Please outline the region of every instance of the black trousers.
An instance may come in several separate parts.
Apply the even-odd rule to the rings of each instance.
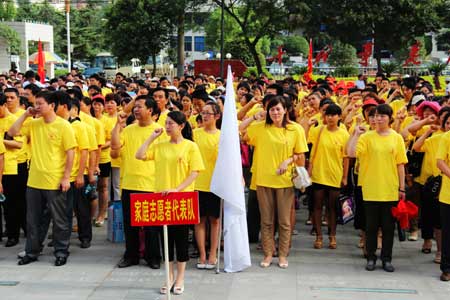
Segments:
[[[439,214],[440,207],[438,198],[434,198],[424,189],[422,189],[421,194],[421,210],[420,219],[421,231],[421,235],[423,239],[432,239],[434,236],[434,229],[440,229],[441,227],[440,212]]]
[[[73,212],[75,212],[76,217],[77,221],[78,231],[78,239],[81,241],[92,241],[92,223],[90,218],[91,214],[91,205],[84,192],[87,184],[82,188],[77,189],[72,181],[70,188],[68,192],[68,206],[67,215],[69,220],[70,228],[72,228],[73,222]],[[87,175],[85,178],[85,182],[87,182]]]
[[[69,254],[68,250],[69,246],[70,234],[69,223],[67,219],[67,194],[59,190],[46,190],[27,187],[27,203],[28,207],[27,214],[27,229],[26,254],[32,257],[38,256],[40,251],[42,242],[48,228],[48,215],[50,215],[53,222],[53,231],[54,253],[55,257],[67,257]]]
[[[26,236],[27,230],[27,204],[26,195],[28,176],[28,164],[29,163],[25,162],[23,163],[19,163],[18,166],[18,181],[14,184],[17,185],[18,193],[18,203],[24,207],[20,210],[20,215],[16,216],[19,218],[20,225]]]
[[[139,249],[140,242],[139,237],[139,232],[142,227],[131,227],[131,221],[130,194],[135,193],[142,193],[142,191],[138,191],[128,190],[123,189],[121,199],[122,197],[123,217],[124,224],[125,244],[126,249],[125,251],[124,258],[132,259],[133,260],[137,260],[140,258]],[[155,260],[161,261],[160,241],[159,234],[161,227],[157,226],[153,227],[148,227],[144,228],[145,234],[145,254],[144,259],[148,261]]]
[[[382,246],[380,258],[384,262],[390,262],[392,259],[392,253],[394,237],[395,223],[396,222],[391,212],[391,208],[397,205],[397,201],[387,202],[369,201],[365,201],[366,233],[366,238],[367,260],[376,260],[377,258],[375,253],[377,249],[377,240],[378,228],[382,228]]]
[[[248,199],[247,220],[248,232],[249,242],[252,243],[256,243],[259,241],[260,225],[260,214],[258,200],[256,191],[250,189],[248,195]]]
[[[450,273],[450,204],[445,204],[441,202],[440,205],[440,211],[442,230],[442,247],[441,262],[440,267],[441,271],[446,273]]]
[[[189,225],[173,225],[168,227],[168,242],[169,260],[170,262],[174,261],[175,253],[176,249],[177,262],[187,262],[189,259],[188,249],[189,245],[188,241],[189,229]],[[163,235],[162,228],[161,230],[161,236],[162,244],[164,247]]]
[[[8,234],[8,239],[19,239],[20,228],[24,220],[23,219],[26,213],[25,208],[25,204],[20,196],[21,192],[17,184],[18,179],[18,175],[3,175],[2,183],[4,190],[4,194],[6,198],[5,203],[5,215],[6,227]]]

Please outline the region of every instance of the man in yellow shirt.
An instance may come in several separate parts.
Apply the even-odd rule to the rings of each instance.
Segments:
[[[167,114],[169,113],[169,109],[167,108],[169,101],[169,95],[168,90],[160,87],[155,88],[152,95],[158,106],[160,112],[159,117],[157,121],[158,124],[164,127],[165,126],[165,122],[167,118]]]
[[[25,202],[21,200],[19,188],[17,184],[18,180],[17,165],[17,156],[18,150],[22,147],[22,143],[20,139],[5,140],[1,139],[2,146],[6,148],[6,151],[4,155],[4,164],[2,182],[3,188],[3,193],[6,199],[2,204],[5,209],[6,228],[8,233],[8,238],[5,246],[10,247],[15,246],[19,240],[20,226],[23,221],[22,217],[23,215],[22,211],[25,211]],[[6,97],[4,94],[0,94],[0,138],[4,137],[4,134],[11,126],[15,121],[17,117],[9,112],[6,106]],[[0,237],[3,232],[2,226],[0,226]],[[2,214],[0,210],[0,216]]]
[[[88,201],[84,196],[84,173],[88,157],[88,150],[90,146],[87,131],[86,124],[81,122],[78,118],[71,118],[72,101],[70,97],[66,92],[58,91],[53,94],[57,96],[58,103],[57,106],[56,114],[63,119],[69,122],[74,132],[76,141],[78,146],[74,150],[74,161],[70,178],[70,188],[67,193],[68,202],[67,203],[67,215],[70,229],[72,228],[72,224],[74,207],[78,207]],[[90,239],[84,239],[80,238],[81,244],[81,248],[90,248]]]
[[[57,99],[53,93],[45,91],[37,94],[35,108],[30,108],[12,125],[6,136],[13,137],[18,135],[26,119],[32,116],[41,116],[30,121],[29,127],[23,129],[23,135],[30,138],[31,144],[32,158],[27,186],[27,232],[26,255],[18,261],[18,265],[24,265],[36,261],[40,251],[41,245],[42,228],[45,214],[47,209],[53,221],[53,231],[55,266],[61,266],[67,263],[70,234],[70,230],[67,218],[67,192],[70,187],[70,177],[74,155],[74,149],[77,145],[73,131],[69,123],[56,115],[55,110]]]
[[[441,281],[450,281],[450,133],[448,132],[443,135],[436,154],[437,166],[442,173],[442,186],[439,195],[440,209],[442,232],[442,248],[440,270],[441,268],[442,273],[440,277]]]
[[[15,184],[18,192],[17,197],[17,202],[20,206],[18,213],[15,217],[20,224],[22,229],[26,234],[26,191],[28,176],[28,163],[30,152],[28,141],[21,133],[18,137],[22,142],[22,147],[18,150],[17,155],[17,167],[18,179]],[[18,118],[25,112],[20,106],[19,93],[17,89],[13,88],[8,88],[3,92],[6,97],[6,106],[9,112]],[[28,119],[24,124],[24,128],[28,126]]]
[[[130,211],[130,194],[135,193],[146,193],[155,192],[155,172],[154,161],[142,161],[135,158],[135,154],[139,148],[150,135],[158,128],[163,128],[159,124],[153,121],[152,117],[160,112],[156,102],[152,98],[145,95],[141,95],[136,98],[133,111],[138,123],[125,127],[126,115],[122,113],[112,132],[111,149],[111,158],[121,158],[122,162],[121,170],[122,180],[122,198],[125,240],[125,252],[123,258],[118,264],[119,269],[139,264],[139,228],[131,226]],[[159,269],[161,258],[159,240],[158,227],[148,227],[145,233],[146,237],[145,258],[149,265],[153,269]]]

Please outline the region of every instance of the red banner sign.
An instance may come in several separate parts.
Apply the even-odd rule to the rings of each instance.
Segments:
[[[131,218],[131,226],[150,226],[171,225],[194,224],[198,224],[200,220],[199,211],[198,192],[180,192],[178,193],[170,193],[163,197],[161,193],[153,193],[131,194],[130,198]]]

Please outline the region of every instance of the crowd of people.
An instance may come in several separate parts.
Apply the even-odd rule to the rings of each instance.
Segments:
[[[97,74],[85,78],[75,70],[69,74],[41,83],[33,71],[0,75],[0,167],[2,202],[0,233],[7,237],[5,247],[18,245],[21,229],[26,235],[25,251],[19,253],[18,265],[26,265],[37,260],[43,249],[49,228],[52,223],[51,243],[54,250],[56,266],[64,265],[68,260],[71,232],[77,232],[81,248],[89,248],[92,240],[92,226],[103,227],[107,214],[107,207],[113,201],[122,201],[125,239],[125,251],[118,267],[123,268],[138,264],[143,257],[151,268],[161,268],[161,227],[131,227],[130,194],[137,193],[199,191],[200,223],[194,226],[182,225],[169,227],[170,286],[162,285],[160,293],[183,294],[186,263],[189,259],[189,235],[193,229],[198,254],[197,269],[212,269],[216,267],[220,220],[220,199],[210,191],[210,183],[218,153],[222,113],[225,100],[225,79],[204,75],[139,79],[127,77],[118,72],[111,82]],[[337,249],[339,243],[337,222],[340,208],[338,200],[343,193],[354,198],[354,225],[361,237],[359,245],[367,261],[366,270],[372,271],[376,269],[377,249],[382,249],[379,258],[385,271],[393,272],[393,244],[397,221],[391,212],[400,199],[409,199],[421,208],[419,216],[411,220],[407,239],[414,241],[423,238],[421,251],[426,254],[432,253],[433,238],[437,246],[433,262],[440,264],[441,280],[450,282],[450,132],[450,96],[434,96],[432,84],[419,77],[388,78],[378,73],[372,83],[362,76],[355,82],[338,82],[330,76],[305,83],[291,78],[278,81],[264,77],[236,78],[234,83],[239,125],[244,182],[248,190],[247,220],[250,243],[258,243],[265,256],[259,266],[268,268],[276,256],[279,268],[287,268],[292,236],[295,232],[296,209],[302,198],[308,205],[309,216],[307,222],[316,238],[311,248],[324,248],[322,225],[327,227],[329,250]],[[306,168],[313,184],[305,190],[296,190],[291,179],[294,166]]]

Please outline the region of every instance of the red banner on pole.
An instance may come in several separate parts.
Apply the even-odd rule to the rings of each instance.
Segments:
[[[180,192],[178,193],[170,193],[163,197],[161,193],[153,193],[131,194],[130,198],[131,220],[131,226],[149,226],[172,225],[197,224],[200,222],[198,197],[198,192]]]
[[[39,38],[38,45],[38,72],[37,72],[40,78],[40,82],[43,83],[45,83],[45,57],[42,46],[42,43]]]
[[[312,80],[313,70],[313,50],[312,39],[310,39],[309,46],[308,64],[306,73],[304,73],[303,78],[307,83]]]

